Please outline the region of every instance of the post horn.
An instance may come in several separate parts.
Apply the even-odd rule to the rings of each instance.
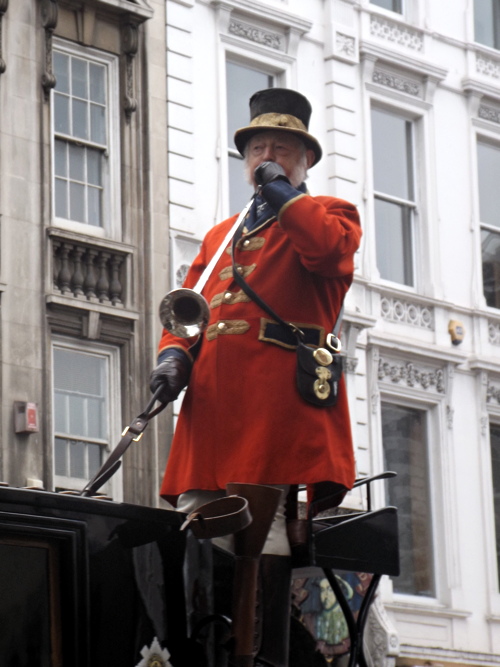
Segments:
[[[174,335],[183,338],[187,338],[199,335],[205,330],[208,324],[210,315],[210,308],[208,303],[201,293],[216,264],[241,223],[244,219],[252,204],[255,197],[255,193],[242,211],[222,242],[218,249],[204,270],[194,288],[179,288],[167,293],[160,303],[159,312],[160,321],[165,329]]]
[[[159,313],[160,320],[164,328],[174,335],[183,338],[187,338],[201,334],[206,328],[208,324],[210,313],[209,305],[205,298],[195,290],[186,288],[180,288],[171,291],[164,297],[160,304]]]

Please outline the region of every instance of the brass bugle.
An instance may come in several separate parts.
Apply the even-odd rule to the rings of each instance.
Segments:
[[[171,291],[164,297],[160,304],[159,313],[160,320],[164,328],[174,335],[183,338],[187,338],[199,335],[205,330],[208,324],[210,313],[209,305],[205,298],[193,289],[184,288],[180,288]]]

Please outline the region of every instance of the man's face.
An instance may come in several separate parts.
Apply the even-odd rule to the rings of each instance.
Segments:
[[[326,611],[334,607],[336,600],[335,596],[328,580],[322,579],[320,583],[320,599],[323,606]]]
[[[314,163],[314,152],[306,147],[300,139],[285,132],[266,131],[252,137],[247,144],[246,157],[247,176],[250,183],[256,186],[253,175],[257,166],[266,161],[272,161],[282,166],[292,185],[297,188],[304,180],[307,174],[307,169]]]

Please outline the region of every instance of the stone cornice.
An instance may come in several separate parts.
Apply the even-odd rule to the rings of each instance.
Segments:
[[[398,52],[397,59],[398,69],[402,69],[415,75],[421,79],[423,77],[439,82],[444,80],[447,76],[448,70],[422,58],[404,53]],[[394,66],[394,50],[372,42],[363,39],[360,44],[360,52],[362,56]]]
[[[271,22],[280,26],[286,29],[291,29],[303,34],[309,31],[313,27],[313,22],[304,18],[268,5],[257,0],[210,0],[209,4],[216,8],[226,9],[227,11],[236,12],[242,16],[250,17],[255,20]]]

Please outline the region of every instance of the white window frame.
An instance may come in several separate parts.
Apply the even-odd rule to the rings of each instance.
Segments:
[[[370,162],[370,177],[372,196],[371,217],[373,224],[373,261],[374,272],[378,283],[413,293],[422,291],[423,285],[423,276],[427,276],[429,267],[422,266],[427,260],[423,259],[422,227],[421,223],[423,203],[421,183],[421,170],[422,160],[418,159],[423,151],[423,116],[408,108],[388,104],[385,99],[378,97],[371,97],[369,107],[370,124],[368,133]],[[403,200],[375,191],[372,145],[372,132],[371,113],[374,108],[393,114],[412,123],[412,168],[413,176],[414,202]],[[413,286],[381,278],[377,261],[376,234],[375,200],[378,194],[385,200],[410,206],[412,210],[411,229],[411,250],[413,270]]]
[[[226,84],[225,88],[226,94],[226,118],[228,115],[228,102],[229,94],[227,86],[227,67],[228,63],[247,68],[255,71],[269,77],[273,77],[274,81],[274,87],[279,87],[279,81],[280,75],[277,76],[275,72],[270,71],[268,67],[262,67],[260,63],[256,62],[241,61],[243,60],[226,57],[225,65],[226,69]],[[226,131],[227,152],[226,156],[227,162],[228,192],[229,202],[231,201],[230,180],[230,172],[231,158],[235,158],[241,163],[240,178],[244,180],[244,160],[241,156],[238,150],[230,146],[229,138]],[[249,114],[249,96],[246,101],[248,116],[245,120],[246,124],[250,121]],[[249,194],[248,200],[250,199],[252,192],[251,186],[248,184]],[[231,210],[233,207],[229,203],[230,209],[230,213],[236,213],[237,211]],[[246,202],[243,202],[240,208],[244,206]]]
[[[477,439],[484,445],[479,448],[480,455],[481,477],[485,482],[482,486],[481,494],[484,517],[482,522],[484,526],[485,552],[483,567],[487,588],[491,615],[496,618],[500,617],[500,573],[497,562],[495,520],[493,493],[493,486],[491,454],[490,425],[500,426],[500,406],[483,402],[482,412],[485,417],[484,421],[485,427]],[[478,378],[479,386],[485,386],[488,382],[482,381],[481,373]],[[487,400],[483,394],[483,401]]]
[[[494,313],[498,314],[500,307],[490,306],[487,304],[486,297],[484,293],[483,266],[483,259],[481,235],[483,230],[499,234],[500,238],[500,227],[495,227],[482,222],[481,218],[480,207],[479,173],[478,144],[483,143],[492,145],[500,150],[500,132],[489,132],[484,129],[479,129],[474,133],[473,144],[473,151],[472,166],[475,177],[475,185],[474,189],[475,195],[475,217],[477,221],[476,229],[477,231],[477,241],[478,263],[480,275],[478,277],[479,290],[478,299],[484,309]]]
[[[435,588],[435,597],[412,595],[394,592],[393,581],[388,577],[383,578],[381,584],[382,596],[393,610],[414,609],[423,609],[436,610],[450,604],[453,582],[456,577],[456,566],[451,557],[456,551],[454,529],[458,521],[454,514],[453,499],[445,496],[440,490],[453,488],[453,461],[449,461],[447,455],[448,447],[444,444],[449,438],[449,431],[446,427],[446,396],[428,393],[422,389],[397,385],[393,387],[387,383],[379,380],[376,395],[378,409],[372,411],[373,457],[374,474],[384,470],[384,454],[382,434],[382,403],[390,403],[427,412],[427,431],[430,481],[430,502],[433,513],[433,523],[432,530]],[[376,507],[387,507],[385,488],[382,484],[375,484],[373,491],[373,502]]]
[[[108,148],[105,152],[102,174],[103,180],[102,214],[103,226],[101,227],[57,217],[55,213],[55,144],[56,135],[54,123],[54,91],[51,92],[51,153],[52,157],[51,178],[51,198],[54,224],[58,227],[85,235],[121,240],[120,185],[120,122],[121,114],[119,100],[119,60],[117,56],[89,47],[83,47],[74,43],[55,38],[53,46],[54,50],[69,56],[76,57],[105,66],[107,74],[106,78],[108,99],[106,114],[106,125],[108,133]]]
[[[275,87],[286,87],[291,86],[291,69],[294,59],[282,52],[277,52],[273,58],[261,48],[244,49],[237,47],[233,44],[226,44],[222,41],[219,75],[222,93],[221,98],[222,102],[221,107],[219,131],[221,148],[222,190],[222,219],[236,212],[230,210],[229,183],[229,158],[230,148],[228,143],[227,130],[228,126],[227,111],[228,106],[227,93],[226,62],[228,61],[264,72],[274,77]],[[243,162],[242,163],[241,179],[244,179]],[[250,111],[247,119],[250,121]]]
[[[107,359],[107,386],[109,406],[108,421],[108,446],[104,448],[102,463],[108,457],[110,452],[120,439],[114,435],[119,435],[121,418],[120,366],[120,353],[118,348],[100,344],[54,336],[52,340],[51,351],[51,368],[53,374],[54,362],[54,348],[63,349],[77,353],[93,354]],[[98,491],[112,497],[116,501],[120,502],[123,498],[122,479],[121,469]],[[53,487],[57,487],[81,490],[89,480],[56,475],[55,470],[55,459],[53,454]],[[51,442],[53,451],[55,440],[55,416],[54,383],[52,380],[52,433]]]
[[[476,18],[475,14],[476,8],[476,4],[477,0],[473,0],[471,4],[472,8],[472,27],[473,41],[477,44],[481,46],[482,48],[491,49],[496,51],[500,50],[500,3],[497,9],[498,13],[497,19],[498,23],[494,37],[496,43],[493,45],[486,44],[477,40],[476,37]],[[491,0],[492,15],[490,15],[489,20],[494,24],[494,19],[495,9],[493,3],[498,2],[498,0]]]
[[[394,17],[405,17],[407,9],[406,4],[406,0],[401,0],[401,12],[399,12],[382,7],[376,4],[375,0],[369,0],[370,6],[382,11],[386,12],[390,15]]]

